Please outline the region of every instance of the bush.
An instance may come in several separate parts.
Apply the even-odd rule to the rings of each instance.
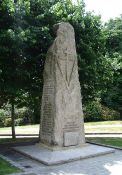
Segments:
[[[104,121],[109,120],[119,120],[120,119],[120,115],[119,112],[116,111],[102,105],[101,104],[102,108],[102,118],[101,116],[102,120],[106,120]]]
[[[21,108],[15,108],[15,126],[30,124],[34,123],[33,122],[33,117],[34,119],[33,112],[31,110],[25,107]],[[7,127],[11,126],[11,115],[10,106],[9,108],[7,104],[4,109],[0,109],[0,127]]]
[[[5,118],[4,110],[1,109],[0,112],[0,127],[4,126],[4,116]]]
[[[23,118],[17,118],[19,119],[15,119],[15,126],[20,126],[26,124],[23,122]]]
[[[0,127],[4,127],[5,125],[5,120],[8,119],[9,115],[8,111],[4,110],[5,109],[0,109]]]
[[[11,118],[9,117],[10,118],[5,118],[4,121],[4,126],[6,127],[10,127],[11,125]]]
[[[83,108],[84,114],[84,118],[85,122],[98,121],[114,120],[119,120],[120,118],[119,113],[113,110],[109,109],[109,108],[102,105],[101,104],[99,101],[94,101],[89,103],[84,107]]]
[[[16,124],[17,126],[20,125],[32,124],[33,122],[33,112],[29,109],[25,107],[17,109],[15,116],[16,115],[15,119],[16,118],[15,126]]]
[[[100,104],[98,103],[100,102],[94,102],[96,101],[89,103],[83,108],[84,110],[84,116],[85,122],[96,121],[100,121],[102,113],[102,109]]]

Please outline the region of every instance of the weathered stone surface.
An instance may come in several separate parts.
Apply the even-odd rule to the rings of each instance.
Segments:
[[[57,36],[48,51],[47,54],[44,71],[44,81],[42,101],[41,117],[40,136],[40,142],[49,145],[59,146],[59,147],[76,145],[77,146],[85,143],[84,129],[83,116],[81,98],[81,93],[80,85],[78,77],[77,54],[76,55],[75,41],[74,30],[72,26],[68,23],[62,23],[55,25],[54,28]]]

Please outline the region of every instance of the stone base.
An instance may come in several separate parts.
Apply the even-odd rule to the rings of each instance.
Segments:
[[[113,149],[101,146],[94,145],[90,144],[86,144],[88,145],[82,147],[76,148],[72,148],[61,150],[57,150],[53,151],[46,148],[42,146],[38,145],[24,146],[14,147],[13,149],[29,157],[42,163],[46,165],[52,165],[61,164],[77,160],[93,157],[103,155],[110,153],[112,153],[116,150]]]

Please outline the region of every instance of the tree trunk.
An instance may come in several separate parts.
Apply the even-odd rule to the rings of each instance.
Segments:
[[[16,138],[15,131],[15,113],[14,102],[14,98],[12,98],[11,103],[11,116],[12,126],[11,124],[12,130],[12,138],[15,139]]]

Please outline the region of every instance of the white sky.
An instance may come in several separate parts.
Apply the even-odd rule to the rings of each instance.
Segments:
[[[120,15],[121,13],[122,15],[122,0],[84,0],[84,1],[86,5],[86,11],[92,11],[96,12],[94,13],[98,15],[100,14],[103,21],[105,22],[109,20],[111,18],[119,17]],[[76,1],[78,0],[74,0],[72,1]]]

